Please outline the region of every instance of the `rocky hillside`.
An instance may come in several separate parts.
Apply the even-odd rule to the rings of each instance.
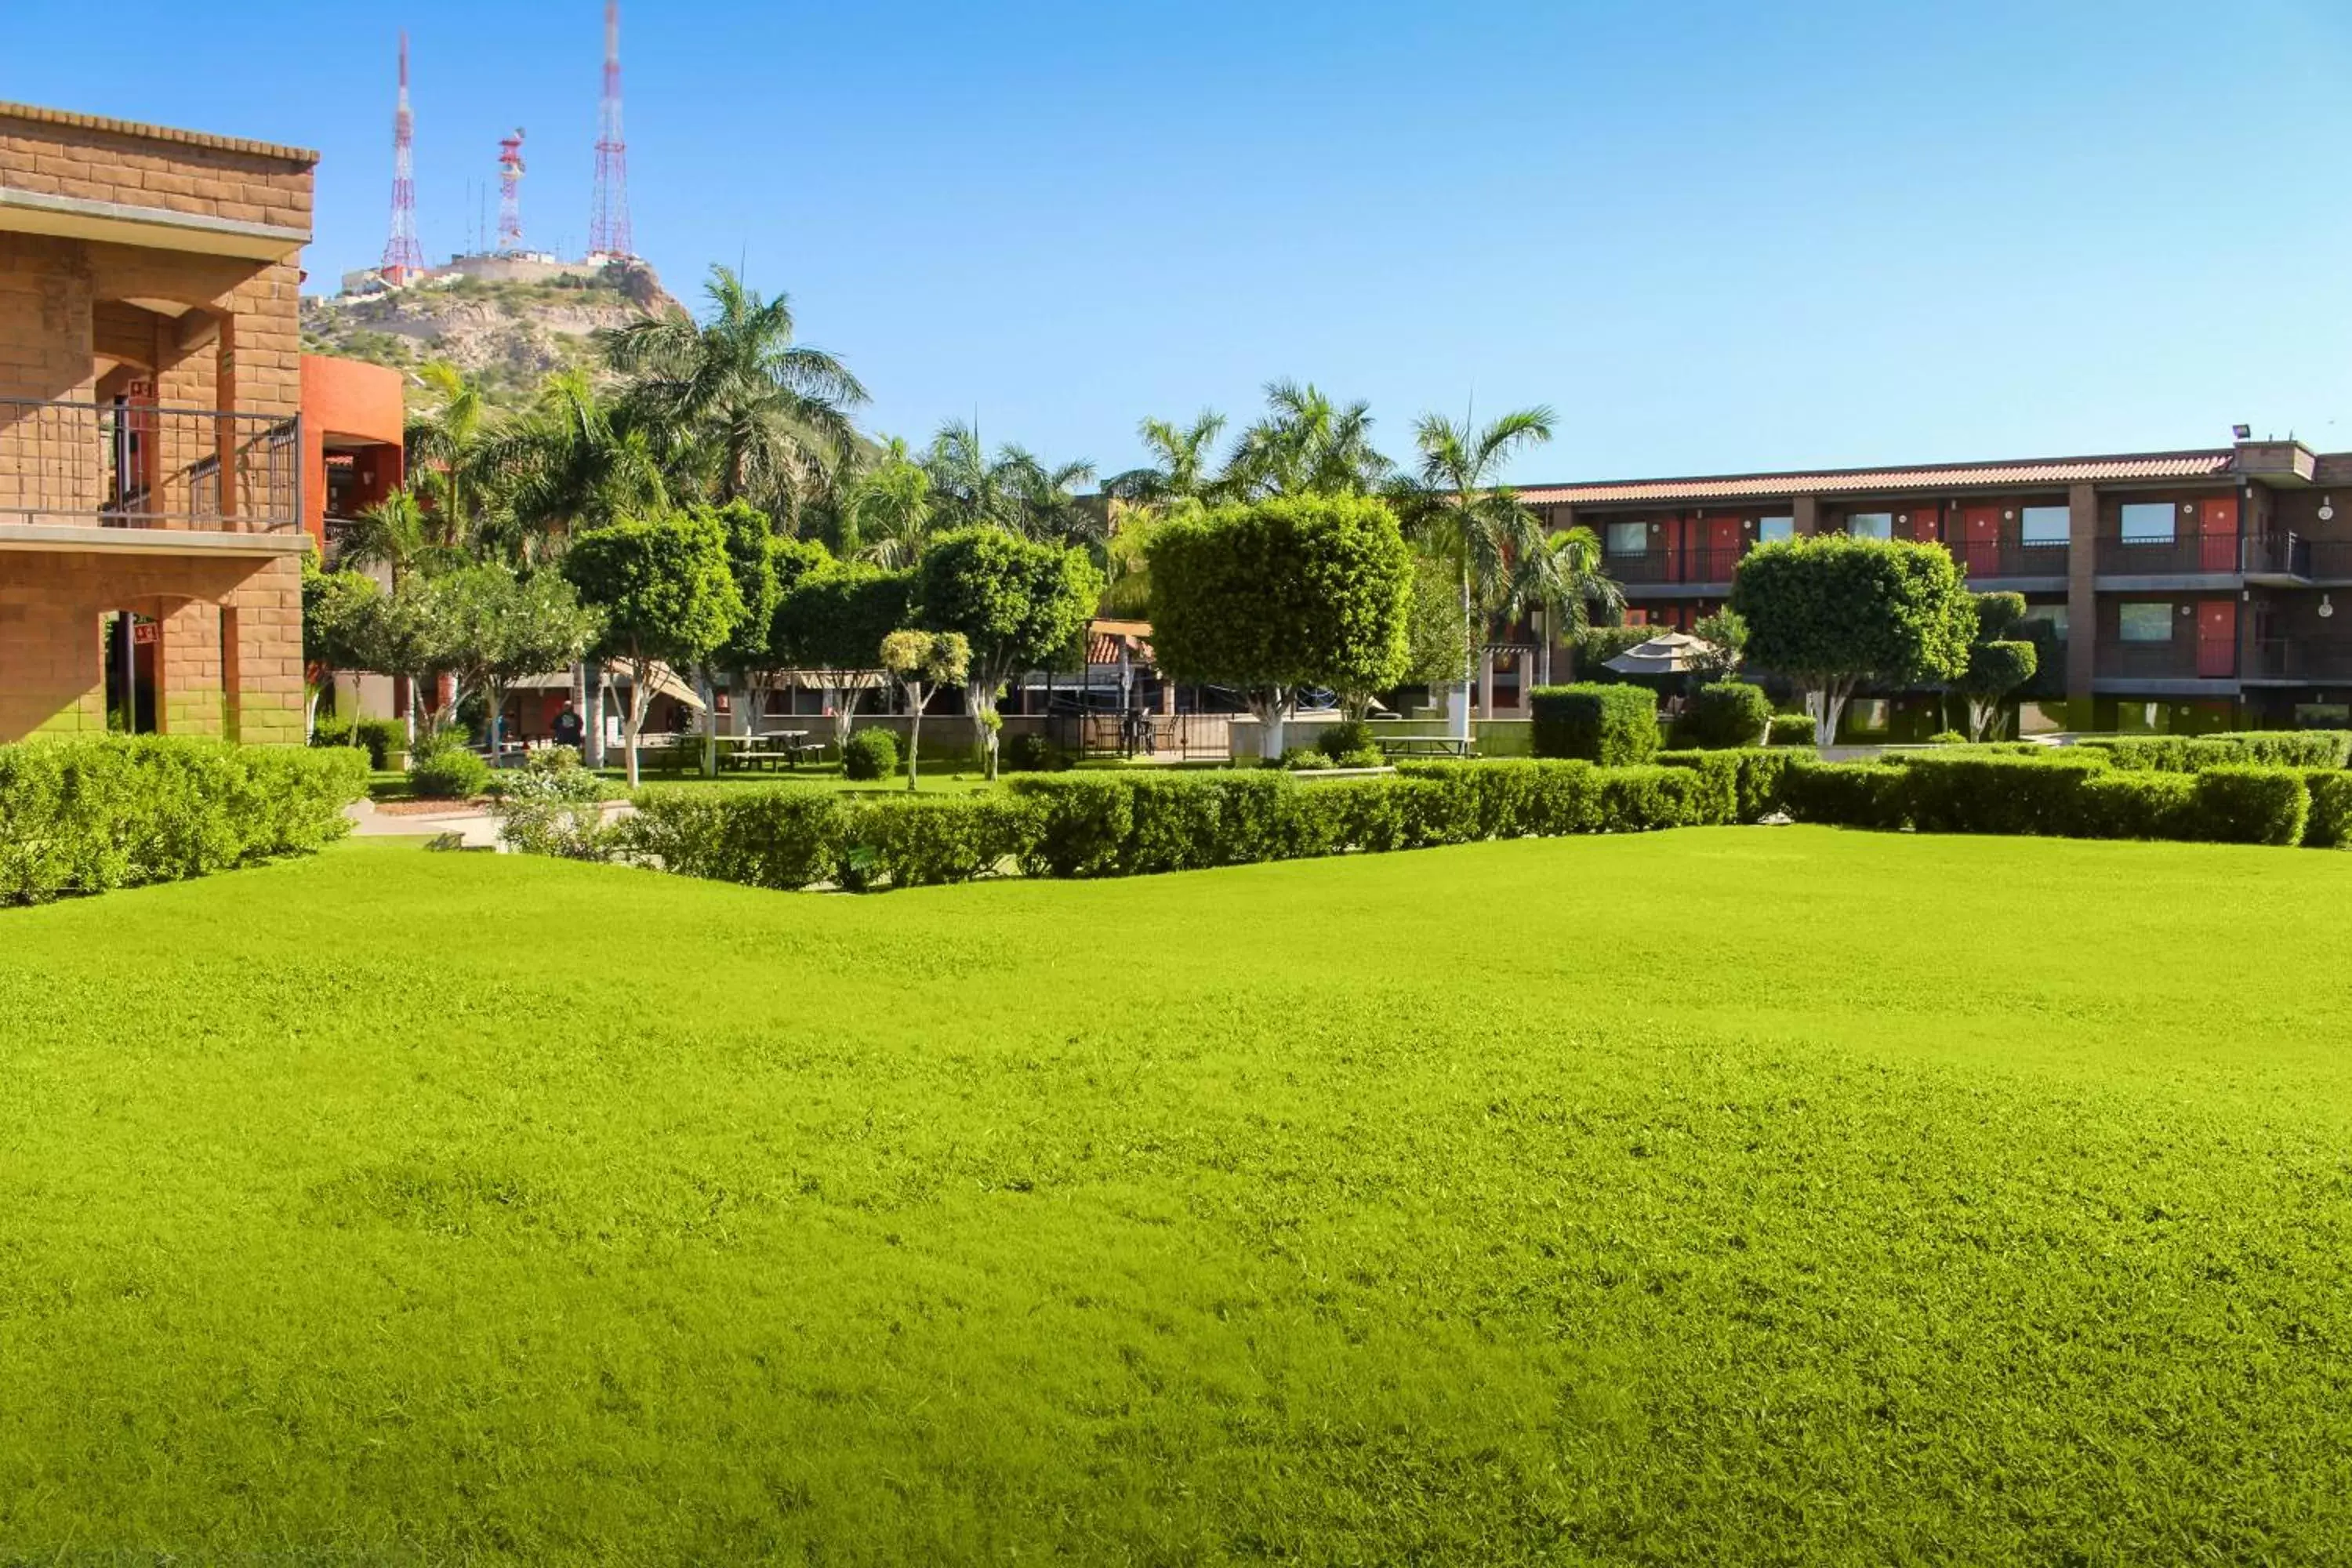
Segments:
[[[595,362],[590,334],[601,328],[622,325],[646,312],[674,304],[651,268],[637,263],[614,263],[593,279],[530,283],[460,278],[362,299],[305,298],[300,304],[305,351],[340,355],[404,369],[433,359],[446,359],[480,383],[493,404],[509,407],[526,403],[547,371]]]

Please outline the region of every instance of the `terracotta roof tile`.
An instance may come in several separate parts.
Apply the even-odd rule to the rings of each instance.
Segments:
[[[2199,451],[1846,470],[1823,470],[1523,487],[1520,499],[1536,505],[1717,500],[1775,500],[1808,495],[1831,496],[1909,490],[2034,486],[2117,480],[2211,478],[2231,472],[2234,453],[2225,449]]]

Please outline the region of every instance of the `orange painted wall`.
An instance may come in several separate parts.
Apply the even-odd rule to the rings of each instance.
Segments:
[[[303,525],[323,553],[327,483],[325,452],[331,437],[338,446],[362,441],[391,448],[378,458],[386,487],[397,486],[404,477],[400,454],[404,421],[404,382],[399,371],[362,362],[305,353],[300,361],[300,392],[304,453]]]

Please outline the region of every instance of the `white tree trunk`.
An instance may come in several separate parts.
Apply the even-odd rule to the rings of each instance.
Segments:
[[[1845,706],[1850,699],[1852,685],[1850,681],[1838,680],[1807,690],[1806,708],[1814,721],[1816,747],[1826,748],[1833,744]]]
[[[582,664],[583,698],[581,709],[584,721],[583,738],[583,764],[591,768],[603,768],[606,763],[605,743],[604,675],[602,661],[589,658]]]
[[[854,730],[853,694],[843,687],[826,687],[822,689],[824,702],[830,710],[836,753],[843,752]]]
[[[707,669],[698,677],[698,693],[704,703],[704,734],[702,771],[705,777],[715,778],[718,773],[718,714],[716,703],[716,685]]]
[[[624,743],[626,782],[633,791],[640,785],[639,744],[643,719],[649,701],[651,660],[629,660],[631,689],[625,710]]]
[[[1261,725],[1261,761],[1269,764],[1278,763],[1285,749],[1286,721],[1291,711],[1293,698],[1291,688],[1276,688],[1271,697],[1252,700],[1252,708]]]

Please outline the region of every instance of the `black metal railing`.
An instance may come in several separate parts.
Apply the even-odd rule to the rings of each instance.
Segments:
[[[2243,544],[2244,570],[2251,574],[2278,575],[2306,579],[2312,575],[2313,556],[2312,542],[2291,531],[2248,536]]]
[[[0,525],[34,523],[223,531],[275,531],[300,526],[301,461],[299,418],[112,402],[49,401],[0,398]]]
[[[2047,543],[2000,539],[1947,539],[1945,547],[1972,580],[2019,577],[2055,578],[2066,575],[2070,555],[2069,544],[2063,542]]]
[[[2352,682],[2352,637],[2273,637],[2260,638],[2253,646],[2248,679]]]
[[[1738,563],[1750,546],[1743,543],[1732,545],[1704,544],[1693,546],[1652,548],[1637,552],[1603,554],[1601,571],[1622,585],[1647,585],[1680,584],[1727,584],[1734,575]]]
[[[2184,625],[2179,634],[2166,641],[2137,641],[2103,637],[2095,644],[2095,674],[2102,678],[2152,679],[2230,679],[2237,673],[2237,649],[2233,639],[2201,638]]]
[[[2241,570],[2240,537],[2233,532],[2184,532],[2167,538],[2101,537],[2097,543],[2096,569],[2099,573],[2121,575],[2234,574]]]

